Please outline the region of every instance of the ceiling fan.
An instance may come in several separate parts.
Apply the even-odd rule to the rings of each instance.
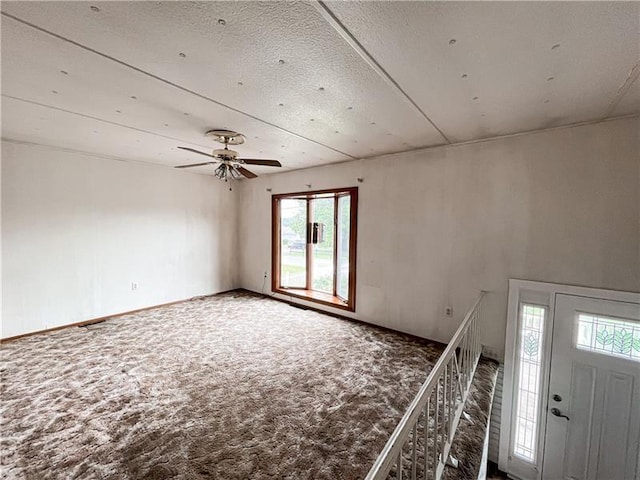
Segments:
[[[224,148],[214,150],[211,154],[190,148],[186,147],[178,147],[178,148],[212,158],[215,160],[206,162],[176,166],[175,168],[188,168],[209,165],[219,165],[214,169],[215,176],[226,181],[239,179],[243,177],[256,179],[257,175],[246,168],[245,165],[252,165],[282,167],[281,163],[277,160],[255,159],[242,158],[238,156],[238,152],[229,149],[227,145],[239,145],[244,143],[245,137],[240,133],[233,131],[220,129],[206,132],[206,135],[212,138],[216,141],[224,144]]]

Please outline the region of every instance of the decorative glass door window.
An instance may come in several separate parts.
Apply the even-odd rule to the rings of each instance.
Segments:
[[[585,350],[628,359],[633,361],[640,362],[640,322],[622,319],[617,319],[586,313],[577,313],[577,326],[576,347],[581,350]]]
[[[278,195],[272,195],[273,232],[272,273],[272,291],[352,311],[355,311],[355,267],[357,188],[350,188]]]
[[[538,429],[540,410],[540,398],[544,324],[545,325],[546,307],[529,304],[521,304],[519,319],[519,344],[516,361],[518,370],[516,390],[516,402],[513,453],[528,462],[535,463],[538,438]]]

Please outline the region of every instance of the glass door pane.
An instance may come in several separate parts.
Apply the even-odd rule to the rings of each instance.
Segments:
[[[517,394],[515,426],[515,435],[513,453],[531,463],[535,463],[536,457],[538,428],[538,417],[540,406],[540,381],[543,364],[543,330],[545,322],[546,307],[526,304],[522,304],[520,308],[519,343],[519,350],[517,359],[519,374],[517,381]]]
[[[310,200],[311,206],[311,222],[318,224],[317,243],[310,244],[311,250],[311,289],[334,295],[334,226],[335,204],[335,197],[332,196],[327,198],[319,198]]]
[[[306,238],[307,218],[307,199],[282,199],[280,205],[280,250],[281,254],[280,275],[280,286],[286,288],[306,288],[307,264],[306,260],[307,250]]]
[[[349,262],[350,230],[350,221],[351,199],[350,195],[343,195],[338,198],[337,231],[337,257],[336,294],[346,301],[349,295]]]

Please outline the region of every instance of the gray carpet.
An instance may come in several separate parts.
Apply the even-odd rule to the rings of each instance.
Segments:
[[[87,328],[71,328],[21,339],[1,346],[0,433],[2,479],[351,479],[363,478],[442,351],[442,345],[309,311],[246,293],[231,293],[124,316]]]

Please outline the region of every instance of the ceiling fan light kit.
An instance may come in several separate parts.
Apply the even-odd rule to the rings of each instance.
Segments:
[[[214,175],[218,178],[226,181],[231,180],[236,180],[242,178],[242,176],[236,169],[231,166],[224,163],[222,163],[216,167],[214,171]]]
[[[237,180],[243,178],[256,178],[257,175],[244,167],[244,165],[254,165],[280,167],[282,166],[280,162],[276,160],[258,159],[248,159],[239,157],[237,152],[228,148],[228,145],[240,145],[244,143],[245,139],[244,135],[234,131],[223,129],[208,130],[205,135],[213,140],[224,144],[224,149],[215,149],[211,154],[187,147],[177,147],[183,150],[209,157],[216,161],[211,161],[177,166],[174,168],[188,168],[209,165],[217,165],[214,171],[214,175],[218,178],[226,182],[230,180]]]

